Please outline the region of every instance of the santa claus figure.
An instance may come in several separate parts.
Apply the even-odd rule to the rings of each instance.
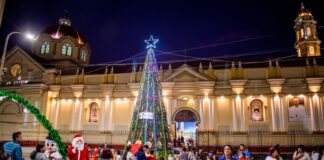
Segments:
[[[84,141],[83,137],[79,134],[76,134],[73,139],[72,141],[72,145],[69,146],[68,151],[68,156],[70,160],[90,160],[89,150],[87,146],[84,145]]]
[[[45,142],[46,149],[45,153],[46,159],[51,160],[63,160],[62,156],[61,155],[58,150],[60,148],[58,147],[56,142],[49,137],[51,136],[47,137],[46,141]]]

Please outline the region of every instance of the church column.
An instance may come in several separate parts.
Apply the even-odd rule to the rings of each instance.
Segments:
[[[209,129],[214,129],[214,100],[213,96],[210,96],[209,99]]]
[[[60,102],[59,96],[60,86],[58,85],[50,85],[49,87],[51,98],[52,96],[52,100],[49,113],[48,117],[49,119],[52,123],[54,128],[57,129],[58,125],[57,127],[59,110],[59,106]]]
[[[54,123],[53,124],[55,125],[53,125],[55,129],[58,129],[58,120],[59,114],[60,100],[58,97],[55,101],[56,102],[55,105],[54,109],[55,107],[54,112]]]
[[[135,97],[132,99],[131,110],[130,109],[131,119],[133,115],[133,113],[135,110],[137,99],[137,97]]]
[[[101,131],[105,131],[105,128],[107,121],[105,120],[107,107],[107,98],[102,98],[101,101],[102,103],[102,107],[100,109],[101,116],[100,121],[100,129]]]
[[[313,93],[312,95],[309,95],[310,107],[310,119],[311,125],[310,123],[311,128],[309,128],[313,131],[317,130],[316,113],[316,107],[314,102],[314,98],[317,97],[316,93],[320,91],[321,86],[323,79],[324,78],[315,77],[313,78],[306,78],[306,79],[308,86],[309,91]],[[319,112],[323,114],[321,111],[322,110],[321,105],[322,107],[321,98],[320,96],[317,100],[318,113]],[[323,117],[322,115],[317,115],[320,116],[319,119],[320,129],[322,128],[323,124],[321,124]]]
[[[316,129],[316,121],[315,112],[315,108],[314,104],[313,97],[312,95],[309,95],[310,112],[310,129],[311,131],[315,131]]]
[[[234,131],[238,131],[237,118],[237,106],[236,108],[237,104],[237,96],[233,96],[233,127]]]
[[[83,105],[84,101],[83,103],[83,98],[80,98],[79,106],[77,106],[77,111],[78,119],[77,126],[77,130],[80,131],[83,129],[83,125],[82,127],[83,123],[82,121],[83,119],[83,113],[84,109]]]
[[[112,108],[112,104],[113,98],[111,98],[113,94],[113,90],[115,86],[114,84],[101,84],[98,86],[100,86],[102,93],[105,97],[105,110],[103,112],[105,116],[103,119],[104,123],[103,128],[104,131],[108,131],[112,130],[112,117],[113,113]]]
[[[200,127],[201,129],[205,129],[204,120],[204,97],[202,96],[200,96],[199,99],[200,115],[200,120],[201,118]]]
[[[110,113],[111,103],[111,99],[108,97],[106,97],[105,100],[105,115],[104,119],[105,123],[104,122],[105,127],[104,125],[104,130],[106,131],[110,130],[110,117],[111,117]]]
[[[108,120],[109,118],[108,123],[108,130],[111,131],[114,129],[113,124],[113,100],[115,99],[112,98],[110,99],[109,99],[108,103],[109,115]]]
[[[241,116],[240,114],[241,119],[240,122],[241,120],[240,129],[241,127],[240,131],[245,131],[246,130],[245,127],[245,114],[244,101],[244,97],[242,96],[238,96],[240,101],[240,110]]]
[[[78,119],[78,114],[77,109],[80,103],[80,102],[79,98],[74,98],[74,100],[71,111],[71,129],[72,131],[76,130]]]
[[[279,131],[285,131],[284,120],[285,120],[283,102],[282,97],[278,95],[281,92],[282,88],[283,83],[284,85],[285,79],[277,78],[276,79],[272,78],[271,79],[267,79],[268,83],[269,83],[271,92],[275,95],[272,97],[271,98],[271,110],[272,122],[273,130],[274,132]]]
[[[110,116],[111,104],[111,99],[108,97],[106,97],[105,100],[105,109],[102,111],[105,113],[102,113],[106,116],[103,117],[104,124],[103,122],[103,131],[107,131],[110,130],[110,123],[111,119],[110,121],[111,115]]]
[[[46,110],[46,117],[52,124],[53,122],[53,118],[54,108],[55,98],[50,98],[50,102],[49,107],[47,112]]]
[[[280,128],[280,131],[285,131],[285,126],[284,122],[285,118],[284,111],[283,100],[282,96],[279,96],[279,116],[280,126],[279,124]]]
[[[84,85],[70,85],[71,88],[73,93],[74,97],[76,97],[76,102],[74,106],[75,115],[74,120],[75,118],[75,123],[72,125],[74,125],[73,130],[76,130],[81,131],[83,128],[83,115],[84,109],[83,105],[84,101],[82,96],[83,94]]]
[[[247,80],[239,79],[241,80],[230,80],[230,85],[231,83],[232,91],[237,95],[233,97],[233,115],[234,131],[245,131],[245,114],[243,101],[241,96],[243,92],[244,88],[245,83],[246,85]],[[240,109],[240,129],[238,129],[238,122],[237,115],[238,117],[237,108],[238,106]]]
[[[276,102],[275,104],[276,95],[275,97],[271,96],[271,111],[272,125],[272,131],[275,132],[279,129],[277,129],[277,125],[276,110],[275,108],[276,104],[275,106]]]
[[[316,96],[318,97],[318,102],[319,114],[320,120],[319,118],[320,124],[320,131],[323,131],[324,129],[324,121],[323,108],[322,99],[322,95],[318,95],[320,96]]]

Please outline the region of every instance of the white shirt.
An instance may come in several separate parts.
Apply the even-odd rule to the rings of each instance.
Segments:
[[[304,152],[303,155],[299,160],[311,160],[310,155],[306,152]],[[293,155],[293,159],[294,158],[298,156],[297,154],[297,151],[295,151]]]
[[[143,145],[148,145],[149,149],[150,148],[152,147],[152,143],[149,141],[148,141]]]
[[[316,152],[313,151],[311,155],[311,159],[314,160],[318,160],[320,155],[318,154],[320,153]]]
[[[130,152],[128,152],[126,158],[128,160],[135,160],[135,159],[134,155]]]
[[[121,155],[116,155],[116,160],[121,160]]]
[[[278,160],[276,159],[271,156],[267,156],[265,160]],[[280,158],[279,156],[279,160],[282,160],[281,156]]]

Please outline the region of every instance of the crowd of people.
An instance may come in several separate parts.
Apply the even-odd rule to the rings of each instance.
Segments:
[[[216,148],[212,151],[207,154],[204,154],[204,153],[201,149],[197,152],[195,149],[187,151],[187,150],[188,149],[184,148],[180,155],[176,157],[176,159],[183,160],[253,160],[255,159],[252,155],[248,149],[245,144],[240,144],[238,149],[236,152],[231,145],[225,145],[220,153]],[[293,160],[324,160],[324,147],[314,147],[312,152],[309,153],[305,151],[305,146],[303,145],[298,145],[296,149],[290,157],[285,157],[286,159]],[[283,157],[281,155],[281,150],[279,145],[278,144],[270,148],[269,151],[265,157],[266,158],[262,158],[258,157],[257,159],[273,160],[283,160]]]
[[[156,160],[155,148],[146,143],[143,145],[139,139],[133,144],[128,144],[124,154],[119,150],[115,150],[106,144],[101,145],[97,148],[91,149],[84,141],[83,137],[79,134],[76,134],[67,149],[68,155],[68,160]],[[173,145],[175,147],[179,150],[179,153],[169,152],[167,159],[170,160],[251,160],[255,159],[248,149],[246,145],[240,144],[237,151],[230,145],[226,145],[218,152],[217,147],[212,151],[207,154],[201,149],[197,149],[188,145],[183,145],[182,141],[180,136],[180,145],[177,139]],[[22,132],[14,132],[12,136],[13,141],[7,142],[0,147],[0,160],[24,160],[21,147],[22,137]],[[29,158],[33,160],[61,160],[63,159],[59,152],[55,141],[48,137],[45,142],[45,144],[37,144],[35,150],[31,153]],[[314,147],[313,151],[309,153],[305,151],[305,146],[299,144],[289,159],[296,160],[324,160],[324,147]],[[265,158],[265,160],[283,160],[279,144],[269,148],[269,152]],[[159,160],[163,160],[165,159],[160,157]]]
[[[185,147],[191,149],[194,145],[194,141],[191,137],[187,139],[186,140],[182,134],[180,137],[177,137],[173,138],[173,147]]]

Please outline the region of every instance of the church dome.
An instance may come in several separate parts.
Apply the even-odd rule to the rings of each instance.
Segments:
[[[50,26],[44,29],[40,34],[37,42],[33,46],[33,52],[38,56],[44,59],[50,63],[54,66],[60,68],[65,68],[86,65],[90,63],[90,59],[91,51],[88,43],[84,37],[73,27],[71,25],[71,19],[64,17],[59,19],[59,23],[56,25]]]
[[[298,14],[298,18],[296,19],[305,20],[312,20],[313,18],[313,17],[310,11],[304,7],[303,3],[302,2],[301,8]]]
[[[51,36],[51,37],[55,39],[59,39],[65,36],[70,36],[74,38],[75,38],[76,42],[82,45],[88,42],[86,40],[75,28],[74,29],[71,25],[71,20],[65,17],[59,19],[59,24],[51,26],[48,27],[44,29],[41,33],[42,34],[47,34]]]

